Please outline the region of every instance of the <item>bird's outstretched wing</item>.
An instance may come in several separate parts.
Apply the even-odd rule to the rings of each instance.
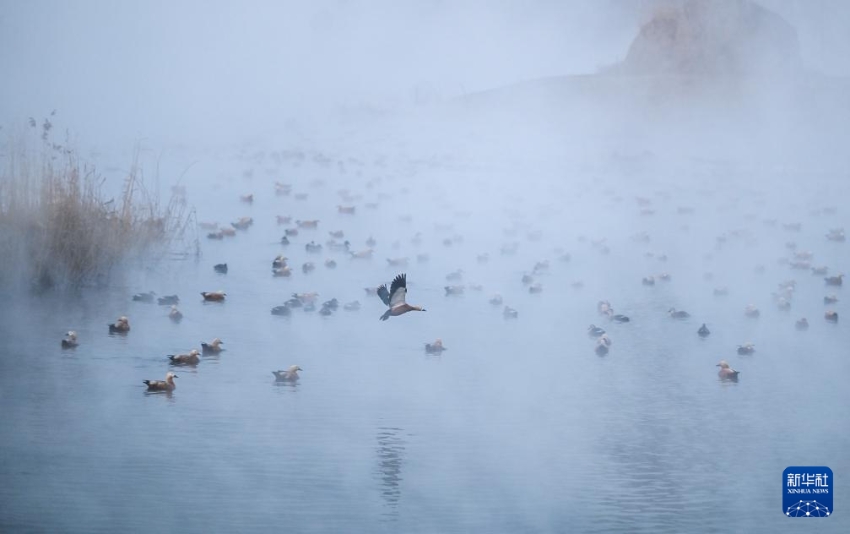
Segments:
[[[385,304],[385,305],[390,306],[390,294],[385,284],[382,284],[377,290],[378,295]]]
[[[389,306],[394,307],[397,305],[405,303],[405,298],[407,290],[406,287],[406,274],[399,274],[392,282],[390,290],[390,299]]]

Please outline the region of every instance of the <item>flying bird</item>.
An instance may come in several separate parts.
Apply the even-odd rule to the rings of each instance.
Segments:
[[[389,308],[379,319],[385,321],[391,316],[398,316],[411,311],[426,311],[423,307],[407,304],[405,300],[407,292],[406,283],[406,274],[399,274],[392,282],[389,292],[387,289],[386,284],[382,284],[377,291],[378,295],[381,299]]]

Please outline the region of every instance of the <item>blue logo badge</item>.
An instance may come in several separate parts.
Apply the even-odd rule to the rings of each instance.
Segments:
[[[783,513],[789,517],[829,517],[833,512],[833,492],[834,482],[832,470],[824,466],[791,466],[784,470],[782,479],[783,495]]]

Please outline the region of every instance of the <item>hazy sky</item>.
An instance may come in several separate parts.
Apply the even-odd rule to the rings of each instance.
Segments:
[[[93,140],[148,137],[170,140],[233,139],[274,130],[285,117],[362,101],[384,108],[412,103],[416,94],[447,97],[542,76],[594,72],[600,66],[622,59],[641,22],[658,2],[615,0],[585,2],[455,1],[426,0],[415,2],[321,0],[313,2],[127,1],[0,1],[0,69],[7,83],[0,84],[0,125],[42,115],[57,107],[61,124]],[[780,0],[764,2],[790,19],[800,30],[804,54],[819,69],[847,75],[850,46],[850,9],[839,1],[809,2]]]

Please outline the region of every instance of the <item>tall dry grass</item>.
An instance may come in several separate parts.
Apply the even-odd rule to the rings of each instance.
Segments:
[[[40,126],[31,118],[29,128],[10,135],[0,149],[3,164],[0,168],[0,287],[13,288],[25,283],[38,290],[60,287],[76,288],[108,282],[116,267],[126,262],[137,264],[141,260],[158,260],[174,254],[198,253],[193,212],[188,210],[184,196],[174,195],[164,204],[145,187],[138,146],[118,198],[107,198],[103,191],[104,179],[91,164],[83,163],[75,150],[52,142],[50,137],[51,123],[46,119]]]

